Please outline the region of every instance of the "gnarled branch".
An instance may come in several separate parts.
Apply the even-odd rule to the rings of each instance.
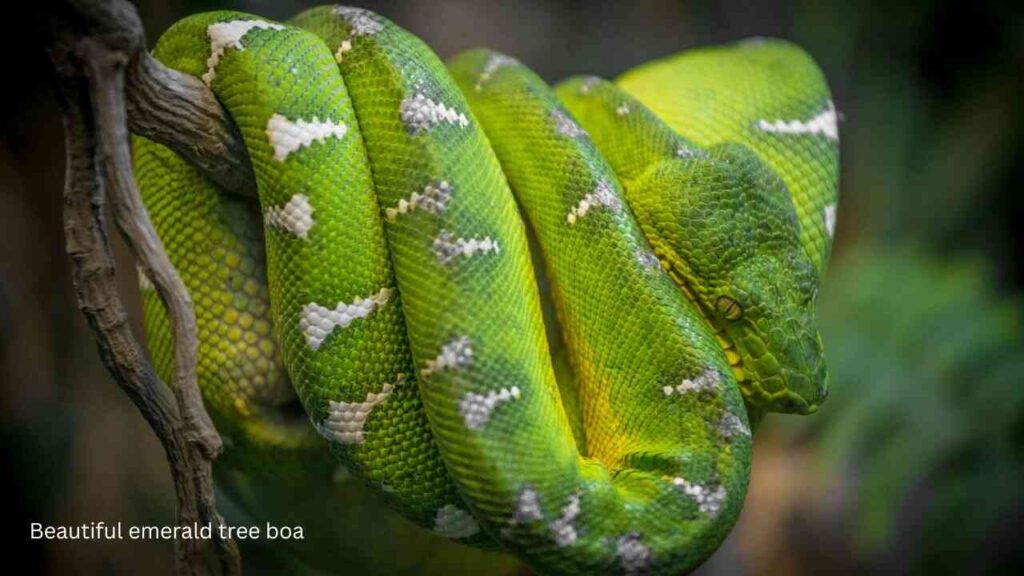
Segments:
[[[65,126],[67,161],[64,220],[67,252],[71,260],[72,276],[80,307],[95,334],[102,359],[115,379],[141,412],[165,448],[175,485],[179,525],[208,524],[214,527],[213,541],[222,574],[240,574],[240,557],[233,541],[218,537],[223,520],[215,507],[211,463],[221,449],[221,441],[202,403],[196,380],[197,328],[189,293],[169,260],[143,206],[132,173],[128,133],[128,124],[189,157],[216,182],[230,184],[243,193],[252,179],[249,163],[232,124],[206,87],[170,73],[145,54],[142,27],[134,8],[124,0],[68,0],[46,16],[50,37],[48,49],[56,70],[56,87]],[[170,389],[158,378],[128,326],[126,313],[117,290],[103,207],[109,198],[120,233],[137,257],[143,270],[152,280],[170,318],[174,341],[174,377]],[[176,541],[178,574],[205,574],[210,571],[203,540]],[[186,113],[168,114],[184,98],[194,98]],[[130,66],[134,74],[126,94],[126,72]]]
[[[127,97],[129,129],[135,133],[166,146],[194,165],[209,178],[226,190],[255,198],[255,183],[249,158],[237,128],[210,90],[197,78],[166,67],[145,52],[138,52],[129,65]]]

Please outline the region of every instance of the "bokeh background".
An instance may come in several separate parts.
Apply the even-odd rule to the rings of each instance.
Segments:
[[[842,121],[840,205],[834,257],[819,301],[821,328],[831,364],[833,392],[828,403],[813,417],[769,417],[757,435],[752,484],[740,525],[700,574],[998,574],[1024,571],[1020,532],[1024,527],[1024,248],[1020,226],[1024,164],[1024,7],[1016,2],[867,0],[859,2],[730,0],[719,2],[584,0],[560,2],[358,1],[416,33],[443,57],[482,45],[513,54],[552,81],[576,72],[614,76],[636,64],[683,48],[756,36],[780,36],[800,44],[816,58],[828,77]],[[20,30],[16,11],[0,39],[5,67],[0,139],[0,440],[4,455],[4,526],[10,551],[39,573],[171,574],[171,543],[45,543],[28,541],[28,523],[71,524],[97,520],[142,524],[173,524],[173,496],[162,450],[140,416],[101,366],[91,334],[75,306],[64,254],[60,215],[63,160],[61,125],[48,82],[48,61],[30,27]],[[310,5],[306,2],[261,0],[213,2],[140,0],[137,4],[151,42],[172,22],[188,13],[215,8],[234,8],[283,19]],[[131,256],[117,243],[123,293],[141,336],[139,304]],[[244,549],[250,574],[282,570],[274,551],[255,544]]]

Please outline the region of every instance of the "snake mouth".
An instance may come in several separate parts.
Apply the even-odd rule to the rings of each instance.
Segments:
[[[807,415],[815,413],[820,405],[808,402],[797,394],[788,390],[783,390],[774,394],[763,394],[764,401],[763,405],[774,412]]]
[[[744,367],[742,356],[739,351],[733,343],[726,335],[724,329],[715,333],[716,339],[725,355],[728,363],[745,396],[749,393],[750,383],[749,373]],[[706,317],[702,311],[702,316]],[[709,325],[713,326],[709,321]]]

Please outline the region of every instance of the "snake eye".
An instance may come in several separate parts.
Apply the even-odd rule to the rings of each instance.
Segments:
[[[740,319],[743,315],[743,309],[741,305],[733,299],[726,296],[720,296],[716,302],[716,310],[720,313],[728,320],[733,321]]]

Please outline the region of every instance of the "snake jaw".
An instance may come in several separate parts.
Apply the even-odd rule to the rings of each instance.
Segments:
[[[817,332],[800,321],[760,318],[760,322],[772,326],[772,330],[759,326],[757,318],[745,318],[738,322],[718,322],[722,329],[719,340],[733,369],[745,398],[751,403],[767,411],[807,415],[815,412],[827,396],[827,373],[820,337]],[[737,363],[732,362],[732,357],[738,357]]]
[[[749,378],[748,372],[744,368],[743,357],[740,352],[727,337],[724,330],[716,333],[716,339],[725,355],[727,361],[737,382],[743,389]]]

